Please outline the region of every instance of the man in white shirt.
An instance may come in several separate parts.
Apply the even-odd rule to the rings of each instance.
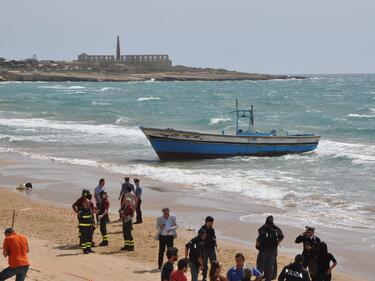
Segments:
[[[158,269],[161,269],[163,262],[164,253],[166,249],[166,248],[173,247],[174,243],[174,238],[178,237],[177,236],[176,230],[178,226],[177,227],[176,217],[174,216],[170,216],[170,212],[169,208],[163,208],[162,210],[163,216],[157,218],[156,225],[158,231],[157,236],[159,243],[158,267]]]
[[[100,194],[103,191],[105,191],[105,179],[101,178],[98,185],[94,190],[94,196],[96,204],[96,207],[99,211],[101,208],[101,199],[102,201]],[[97,215],[96,213],[96,218],[98,224],[99,222],[98,213]]]

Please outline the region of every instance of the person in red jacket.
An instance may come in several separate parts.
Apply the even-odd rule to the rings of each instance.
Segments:
[[[127,201],[124,205],[123,209],[121,212],[121,216],[123,223],[123,228],[124,246],[120,249],[123,251],[134,251],[134,242],[132,234],[132,222],[134,214],[134,205],[132,199],[128,198],[124,199]]]

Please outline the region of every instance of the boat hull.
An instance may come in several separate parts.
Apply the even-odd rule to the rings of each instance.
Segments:
[[[144,128],[140,127],[147,137],[158,156],[162,160],[177,160],[200,159],[217,158],[241,156],[278,156],[288,154],[308,152],[316,149],[320,136],[311,135],[291,136],[264,136],[260,137],[256,136],[235,136],[225,135],[205,134],[194,132],[180,131],[168,129],[160,129]]]

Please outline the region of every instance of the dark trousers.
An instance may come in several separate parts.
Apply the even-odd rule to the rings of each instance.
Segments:
[[[205,250],[203,253],[203,269],[202,274],[204,279],[208,278],[207,277],[208,265],[208,261],[209,259],[211,265],[212,263],[212,262],[217,260],[215,249],[210,249],[212,250]]]
[[[81,247],[82,250],[90,249],[92,246],[93,230],[92,226],[79,226],[80,248]]]
[[[272,280],[274,267],[277,253],[277,249],[273,251],[266,252],[262,251],[259,251],[257,258],[257,269],[258,269],[264,273],[264,277],[266,281],[270,281]]]
[[[277,258],[278,253],[277,251],[275,256],[274,263],[272,276],[272,280],[278,279],[277,278],[278,269]]]
[[[191,275],[191,281],[198,281],[199,269],[199,265],[198,265],[194,262],[189,262],[189,264]]]
[[[324,271],[324,273],[318,273],[315,280],[320,281],[331,281],[332,277],[332,275],[331,274],[327,275]]]
[[[123,231],[124,245],[126,248],[130,248],[134,249],[134,243],[132,233],[132,221],[130,218],[130,220],[123,222]]]
[[[142,220],[142,216],[141,205],[142,201],[140,198],[137,202],[136,211],[136,221],[137,223],[141,223],[143,222]]]
[[[174,236],[172,235],[165,236],[163,235],[159,235],[159,246],[158,263],[158,267],[161,268],[163,263],[164,251],[165,253],[166,248],[173,247],[174,245]]]
[[[24,281],[26,277],[29,267],[30,266],[21,266],[19,267],[11,268],[9,267],[0,272],[0,281],[2,281],[14,276],[16,276],[16,281]]]
[[[96,206],[97,210],[100,210],[101,208],[101,202],[96,202]],[[99,223],[99,214],[98,213],[95,215],[96,219],[96,223]]]
[[[108,241],[107,229],[108,217],[105,216],[100,219],[100,230],[102,237],[102,241]]]

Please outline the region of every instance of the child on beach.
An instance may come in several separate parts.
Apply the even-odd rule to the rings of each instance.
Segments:
[[[222,266],[221,265],[218,261],[212,261],[209,275],[209,280],[212,281],[228,281],[228,280],[225,276],[221,275]]]
[[[180,259],[178,262],[178,269],[173,271],[170,275],[169,281],[187,281],[186,273],[188,268],[188,260],[186,259]]]
[[[163,265],[161,273],[161,281],[169,281],[170,274],[173,272],[174,268],[174,264],[178,259],[178,249],[174,247],[170,247],[169,249],[168,247],[166,254],[168,261]]]

